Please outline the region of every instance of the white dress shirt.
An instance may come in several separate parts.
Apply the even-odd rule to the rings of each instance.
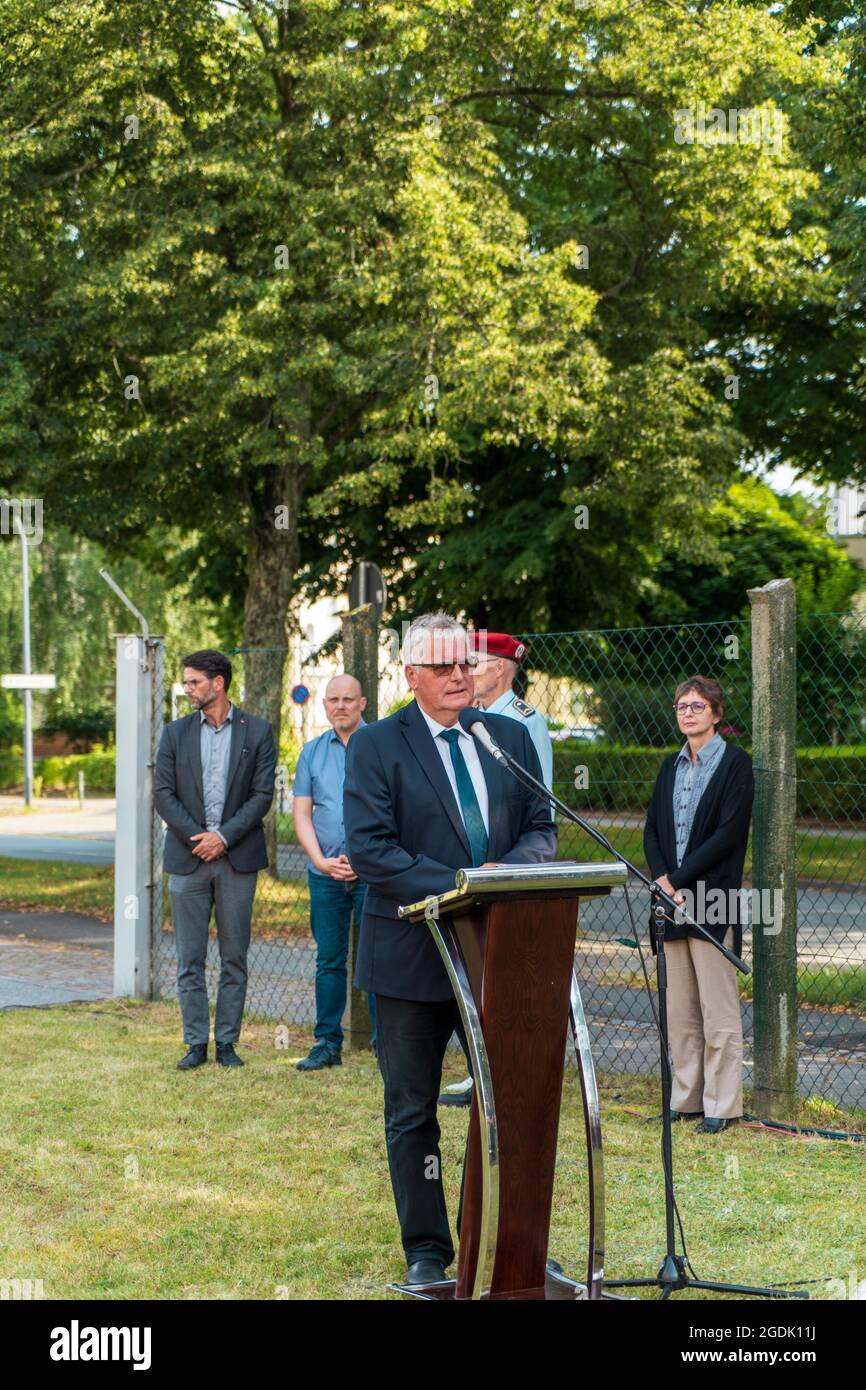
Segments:
[[[465,760],[477,798],[485,829],[489,833],[489,804],[488,791],[475,740],[457,722],[453,727],[457,729],[459,736],[458,746]],[[449,744],[446,740],[437,736],[448,727],[439,723],[427,714],[419,704],[419,709],[431,733],[436,748],[443,763],[458,808],[465,825]]]

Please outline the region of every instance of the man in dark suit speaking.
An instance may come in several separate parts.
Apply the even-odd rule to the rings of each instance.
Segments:
[[[398,920],[396,908],[454,888],[456,869],[472,866],[545,862],[555,858],[556,834],[547,803],[514,779],[457,722],[461,710],[472,704],[474,655],[465,629],[446,613],[424,615],[410,625],[404,645],[405,674],[415,700],[390,717],[359,729],[348,743],[344,795],[345,852],[367,891],[361,925],[355,985],[376,995],[379,1061],[384,1083],[385,1126],[389,1165],[408,1269],[406,1283],[424,1284],[441,1280],[454,1255],[442,1185],[437,1104],[444,1053],[453,1030],[462,1036],[462,1025],[450,982],[428,926]],[[538,756],[524,726],[496,715],[484,717],[495,740],[541,780]]]

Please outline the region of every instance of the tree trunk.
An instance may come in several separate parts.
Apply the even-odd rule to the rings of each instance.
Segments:
[[[283,682],[288,649],[289,607],[298,560],[298,510],[300,495],[298,469],[293,463],[266,469],[262,476],[263,487],[251,501],[248,534],[248,577],[244,614],[244,706],[252,713],[268,720],[273,728],[275,742],[279,753]],[[274,803],[264,823],[271,876],[277,877],[276,808]]]

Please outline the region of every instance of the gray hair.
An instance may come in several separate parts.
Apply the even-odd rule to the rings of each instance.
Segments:
[[[450,615],[440,611],[423,615],[413,621],[406,632],[403,644],[403,656],[405,664],[410,665],[435,659],[437,647],[442,647],[442,638],[437,639],[434,634],[441,633],[464,638],[469,648],[469,640],[465,627]],[[432,642],[427,641],[432,634]]]

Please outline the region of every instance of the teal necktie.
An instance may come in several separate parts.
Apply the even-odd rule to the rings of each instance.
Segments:
[[[479,804],[469,771],[459,744],[459,733],[455,728],[441,732],[439,736],[448,743],[458,791],[460,807],[471,851],[473,867],[477,867],[486,862],[488,847],[488,838]]]

